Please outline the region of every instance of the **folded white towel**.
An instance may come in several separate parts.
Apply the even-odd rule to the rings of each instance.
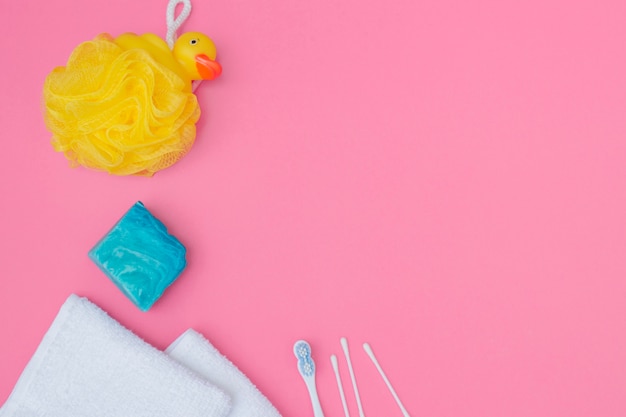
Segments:
[[[166,353],[184,365],[195,371],[231,396],[232,400],[232,410],[228,417],[280,417],[280,413],[276,410],[270,402],[237,367],[233,364],[206,340],[203,336],[190,328],[166,349]]]
[[[0,417],[65,417],[69,416],[112,417],[155,417],[159,416],[212,417],[226,417],[230,409],[230,399],[228,395],[167,355],[146,343],[86,299],[72,295],[66,301],[18,381],[11,395],[0,411]]]

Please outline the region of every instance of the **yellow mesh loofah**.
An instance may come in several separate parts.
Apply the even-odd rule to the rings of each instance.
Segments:
[[[117,45],[109,35],[104,34],[78,46],[71,55],[66,66],[54,69],[47,77],[44,86],[45,123],[53,135],[52,142],[54,149],[64,153],[72,165],[80,165],[118,175],[151,175],[174,164],[190,150],[195,138],[195,124],[199,118],[200,112],[196,97],[190,90],[190,86],[172,71],[154,60],[148,53],[140,49],[124,50]]]

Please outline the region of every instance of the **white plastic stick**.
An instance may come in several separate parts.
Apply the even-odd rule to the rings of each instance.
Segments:
[[[360,417],[365,417],[362,406],[360,397],[357,386],[354,372],[351,361],[349,352],[347,339],[343,336],[340,341],[343,349],[343,351],[347,361],[350,374],[355,395],[358,407]]]
[[[371,359],[390,391],[401,410],[404,417],[410,417],[407,411],[401,402],[398,396],[384,372],[382,368],[374,355],[373,351],[368,343],[364,343],[363,347],[365,351]]]
[[[350,417],[348,409],[345,395],[338,367],[338,361],[336,355],[332,354],[330,357],[331,363],[336,376],[337,383],[342,403],[344,411],[346,417]]]

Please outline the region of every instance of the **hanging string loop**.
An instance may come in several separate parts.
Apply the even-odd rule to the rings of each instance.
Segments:
[[[166,10],[166,19],[167,27],[166,42],[171,49],[172,49],[176,40],[178,30],[187,19],[191,12],[191,0],[170,0]],[[183,4],[183,9],[177,17],[176,15],[176,9],[179,4]]]

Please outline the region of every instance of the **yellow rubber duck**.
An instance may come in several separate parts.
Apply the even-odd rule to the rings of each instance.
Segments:
[[[200,115],[200,110],[192,88],[192,80],[213,80],[221,74],[222,68],[216,60],[216,46],[209,37],[199,32],[186,32],[179,37],[171,50],[163,39],[151,33],[140,35],[127,33],[114,38],[108,34],[101,34],[91,41],[82,43],[74,50],[65,66],[56,68],[48,75],[44,84],[44,109],[46,126],[53,133],[52,143],[55,150],[63,152],[73,166],[80,165],[118,175],[151,175],[174,164],[189,151],[195,139],[195,125]]]
[[[169,49],[165,41],[155,34],[150,33],[139,35],[132,33],[123,34],[114,39],[115,43],[127,50],[139,48],[146,51],[157,61],[176,73],[190,84],[194,80],[212,80],[221,74],[221,66],[216,61],[216,46],[208,36],[198,32],[187,32],[179,37],[174,45],[173,50]]]

